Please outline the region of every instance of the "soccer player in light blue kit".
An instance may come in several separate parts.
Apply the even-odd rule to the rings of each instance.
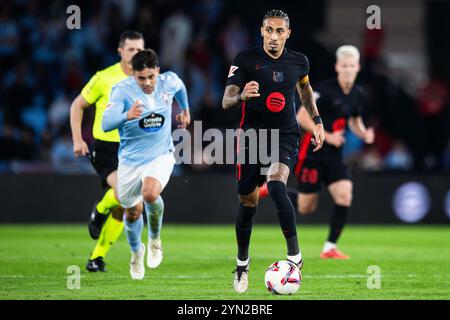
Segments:
[[[141,241],[141,234],[143,227],[142,211],[144,205],[147,215],[149,236],[147,262],[148,268],[155,268],[162,262],[162,249],[160,236],[164,207],[164,202],[160,195],[169,180],[175,161],[173,153],[174,147],[171,132],[172,101],[174,96],[183,111],[175,117],[180,124],[178,128],[186,128],[190,122],[190,116],[186,89],[181,79],[173,72],[159,73],[158,58],[154,50],[146,49],[136,54],[132,59],[133,76],[121,81],[112,88],[109,104],[104,113],[102,123],[103,130],[108,131],[118,128],[120,136],[118,175],[118,193],[119,201],[125,209],[126,217],[124,221],[127,238],[131,248],[132,254],[130,265],[130,272],[132,279],[143,279],[145,274],[144,259],[146,247]]]

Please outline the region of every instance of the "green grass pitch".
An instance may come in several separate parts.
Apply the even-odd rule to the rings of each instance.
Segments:
[[[273,261],[285,259],[285,244],[278,226],[274,225],[256,225],[253,231],[250,251],[252,259],[249,290],[243,294],[235,294],[231,286],[235,259],[234,227],[230,225],[164,225],[162,235],[164,251],[164,261],[155,271],[147,269],[145,279],[141,281],[131,281],[128,265],[130,254],[124,233],[106,257],[108,273],[91,274],[84,270],[85,263],[95,243],[88,235],[86,225],[0,225],[0,299],[207,299],[261,299],[265,300],[312,299],[450,299],[450,227],[443,226],[347,226],[340,242],[340,248],[352,258],[347,261],[322,261],[319,255],[327,230],[327,226],[298,226],[299,238],[305,262],[302,285],[298,293],[292,296],[273,296],[266,291],[263,280],[265,270]],[[81,267],[80,289],[71,290],[67,289],[67,269],[71,264]],[[379,266],[381,273],[381,289],[368,289],[367,285],[369,274],[366,269],[372,265]],[[144,239],[147,233],[145,229],[143,235]]]

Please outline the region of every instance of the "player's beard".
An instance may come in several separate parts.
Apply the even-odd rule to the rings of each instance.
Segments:
[[[268,50],[268,51],[270,54],[275,55],[279,52],[278,48],[278,44],[272,44],[269,42],[267,46]]]

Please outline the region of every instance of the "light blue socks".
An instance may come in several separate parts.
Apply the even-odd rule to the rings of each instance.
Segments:
[[[147,214],[148,228],[148,233],[149,239],[155,239],[159,237],[162,224],[164,208],[164,204],[163,200],[160,195],[157,200],[153,203],[148,203],[144,202],[145,208]]]
[[[137,221],[131,222],[127,221],[125,217],[124,221],[124,225],[128,242],[130,245],[132,251],[135,252],[139,251],[141,244],[141,235],[144,223],[143,222],[143,216],[141,215]]]

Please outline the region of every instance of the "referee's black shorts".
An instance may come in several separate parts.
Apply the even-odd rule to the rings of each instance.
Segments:
[[[247,195],[254,191],[257,186],[263,185],[266,180],[266,175],[261,172],[261,169],[268,169],[272,163],[262,164],[258,156],[257,163],[253,164],[248,164],[251,153],[258,153],[258,147],[250,147],[247,146],[238,151],[245,153],[245,163],[237,163],[236,168],[236,179],[238,186],[238,195]],[[279,158],[279,162],[280,162],[288,166],[291,171],[295,165],[297,157],[299,142],[299,134],[285,134],[281,133],[279,136],[279,146],[278,150]],[[270,151],[270,146],[268,148]]]
[[[108,188],[107,177],[113,172],[117,170],[118,164],[118,155],[119,143],[115,142],[110,142],[98,140],[95,140],[90,149],[90,155],[89,157],[93,166],[101,179],[101,183],[103,188]]]

